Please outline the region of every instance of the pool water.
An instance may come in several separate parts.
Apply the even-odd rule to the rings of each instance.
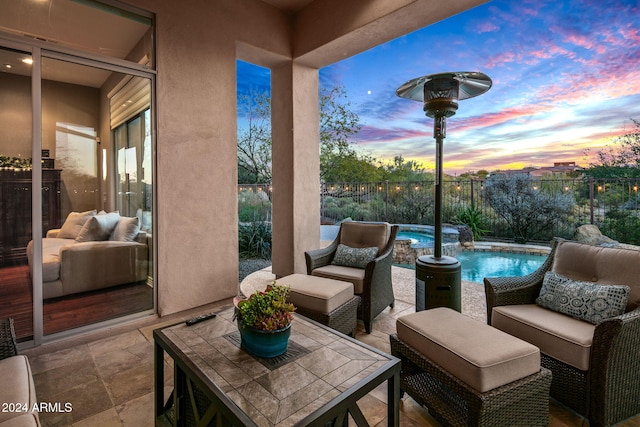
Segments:
[[[399,231],[396,237],[396,240],[405,240],[409,239],[412,246],[426,247],[430,247],[434,245],[434,240],[433,236],[428,235],[424,233],[409,231]]]
[[[501,252],[464,251],[457,254],[456,258],[461,262],[461,272],[462,280],[467,281],[482,283],[485,277],[499,277],[520,276],[529,274],[536,270],[546,260],[546,256],[535,255],[531,254],[520,254]]]
[[[543,264],[547,257],[539,255],[501,252],[469,251],[458,252],[457,258],[461,264],[461,280],[470,282],[483,283],[484,277],[499,277],[520,276],[529,274],[533,272]],[[402,264],[401,267],[415,269],[415,265]]]

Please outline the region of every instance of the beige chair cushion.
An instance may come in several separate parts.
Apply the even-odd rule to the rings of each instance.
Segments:
[[[345,222],[341,224],[340,239],[340,243],[353,248],[378,247],[378,253],[383,250],[387,243],[390,235],[391,229],[390,224],[386,223],[363,223],[355,222]]]
[[[365,271],[364,269],[334,265],[329,265],[317,268],[312,271],[313,276],[328,278],[353,283],[354,294],[362,294]]]
[[[476,390],[484,392],[536,373],[540,370],[540,354],[538,348],[522,340],[502,332],[492,327],[474,320],[449,308],[442,307],[414,313],[398,318],[396,326],[399,339],[416,350],[454,376]]]
[[[497,328],[507,333],[518,337],[539,347],[540,351],[554,358],[584,371],[589,370],[590,353],[595,329],[595,325],[539,306],[534,304],[494,307],[492,313],[492,325]]]
[[[640,255],[640,251],[587,245],[571,241],[559,241],[553,261],[552,271],[566,277],[576,280],[602,284],[621,285],[628,285],[631,289],[626,309],[627,312],[640,306]]]
[[[301,274],[293,274],[279,279],[275,282],[279,285],[288,286],[290,291],[288,300],[296,306],[303,307],[309,310],[327,314],[349,301],[353,296],[353,285],[347,282]]]
[[[19,355],[0,360],[0,370],[3,374],[2,385],[0,388],[0,402],[10,403],[19,403],[24,405],[30,410],[37,402],[35,388],[29,363],[27,357],[22,355]],[[22,415],[17,412],[0,411],[0,424],[7,420]]]

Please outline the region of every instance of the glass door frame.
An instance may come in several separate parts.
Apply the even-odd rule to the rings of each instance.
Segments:
[[[18,50],[31,54],[33,60],[31,76],[32,138],[32,189],[42,188],[42,166],[41,162],[42,134],[42,58],[60,60],[86,66],[99,68],[114,72],[148,78],[151,84],[151,127],[153,170],[153,184],[157,183],[156,139],[157,131],[157,119],[155,95],[156,83],[156,71],[145,66],[128,61],[107,57],[63,47],[53,46],[49,43],[34,39],[25,43],[25,39],[6,33],[0,32],[0,47]],[[153,268],[153,309],[118,318],[84,326],[64,332],[44,336],[42,256],[42,239],[35,236],[42,236],[42,198],[41,191],[32,191],[32,210],[33,268],[32,282],[33,300],[33,339],[20,344],[20,348],[34,346],[121,323],[138,318],[157,314],[157,244],[153,244],[152,260]],[[155,184],[153,188],[152,207],[154,216],[157,212],[157,190]],[[157,222],[154,218],[152,225],[153,234],[157,237]]]

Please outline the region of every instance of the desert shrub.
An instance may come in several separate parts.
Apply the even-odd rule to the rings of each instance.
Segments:
[[[635,213],[622,210],[613,209],[607,212],[604,220],[599,227],[602,233],[607,236],[622,243],[637,245],[640,245],[640,218]]]
[[[269,221],[271,218],[271,202],[265,192],[255,191],[241,191],[238,195],[238,214],[240,222],[263,221]]]
[[[271,259],[272,241],[272,232],[270,223],[261,221],[256,221],[239,225],[239,256],[246,259],[250,258]]]
[[[512,232],[513,237],[517,243],[525,243],[535,238],[549,239],[548,234],[558,227],[570,214],[576,201],[571,193],[563,192],[555,193],[539,189],[534,181],[528,175],[520,174],[508,177],[493,177],[485,181],[484,197],[497,214],[505,220]]]

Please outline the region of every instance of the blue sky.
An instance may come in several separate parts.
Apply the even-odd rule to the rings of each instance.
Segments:
[[[561,161],[572,161],[587,167],[591,156],[615,137],[633,129],[630,118],[640,119],[640,7],[637,0],[605,0],[563,1],[529,0],[519,1],[495,0],[320,70],[320,85],[328,87],[339,85],[345,88],[353,111],[359,115],[362,128],[354,140],[358,149],[385,162],[400,154],[407,160],[416,160],[433,170],[434,158],[433,121],[425,116],[420,103],[395,96],[396,89],[408,80],[425,75],[451,71],[480,71],[492,78],[493,86],[488,92],[475,98],[460,101],[457,114],[447,120],[447,137],[444,143],[444,172],[450,174],[481,170],[516,169],[528,166],[548,166]],[[238,63],[238,80],[259,90],[269,87],[269,70]]]

